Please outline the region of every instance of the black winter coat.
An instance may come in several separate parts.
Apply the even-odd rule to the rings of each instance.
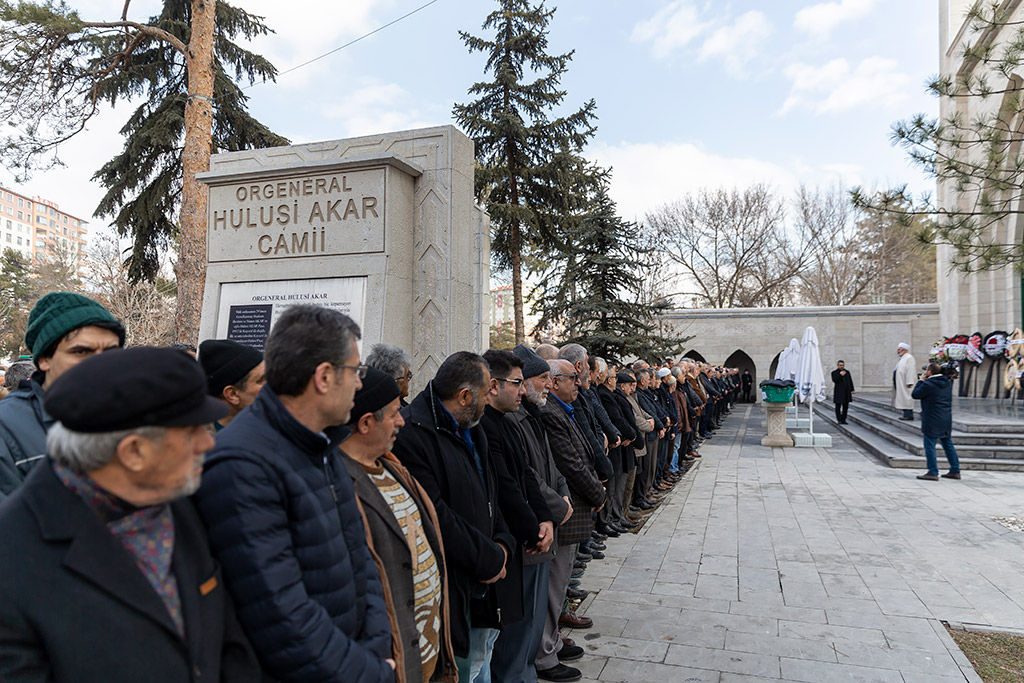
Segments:
[[[385,660],[391,656],[390,627],[378,572],[366,542],[365,530],[350,478],[337,447],[349,432],[345,427],[329,427],[322,435],[311,432],[291,415],[268,385],[262,388],[254,403],[217,434],[215,447],[208,457],[201,487],[193,498],[207,527],[210,542],[238,608],[239,619],[269,676],[282,681],[387,683],[394,680],[394,672]]]
[[[610,421],[615,427],[623,441],[627,440],[632,441],[637,435],[631,412],[628,421],[624,416],[615,393],[602,384],[597,389],[597,394]],[[625,462],[626,458],[633,461],[632,448],[620,446],[614,449],[616,458],[612,458],[614,473],[618,474],[626,472],[629,468]]]
[[[835,403],[847,403],[851,401],[852,395],[855,390],[851,373],[846,369],[844,376],[838,368],[831,372],[831,378],[834,384],[834,392],[833,399]]]
[[[934,438],[947,437],[951,435],[952,425],[952,400],[953,382],[943,375],[934,375],[925,380],[919,380],[912,391],[911,397],[921,401],[921,430],[924,435]]]
[[[426,491],[435,507],[445,545],[451,614],[451,632],[454,651],[457,657],[467,657],[469,650],[469,613],[471,597],[481,598],[487,594],[487,586],[481,582],[492,578],[500,572],[506,559],[499,542],[512,551],[517,544],[507,528],[497,503],[497,476],[487,459],[488,443],[483,428],[478,425],[470,431],[473,444],[480,457],[484,478],[482,483],[473,452],[453,428],[449,416],[434,394],[431,382],[401,413],[407,425],[399,432],[392,451]],[[487,616],[491,626],[498,626],[497,613]],[[485,615],[475,615],[475,621],[479,622]]]
[[[237,620],[220,571],[210,554],[202,523],[188,499],[171,502],[175,528],[172,567],[177,582],[186,634],[183,641],[165,606],[126,549],[93,511],[58,479],[48,460],[42,461],[0,509],[0,661],[0,680],[10,683],[172,683],[226,682],[249,683],[260,680],[260,668]]]
[[[596,473],[601,481],[606,481],[612,476],[612,468],[610,460],[605,451],[603,434],[591,406],[582,390],[581,390],[572,405],[576,411],[577,418],[577,424],[590,444],[593,456],[592,464]]]

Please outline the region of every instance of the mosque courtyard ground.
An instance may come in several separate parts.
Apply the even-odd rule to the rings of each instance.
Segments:
[[[945,626],[1024,634],[1024,532],[999,523],[994,518],[1024,518],[1024,473],[966,471],[961,481],[918,482],[918,471],[885,467],[834,431],[831,449],[761,447],[762,407],[738,405],[711,441],[700,448],[704,457],[665,499],[638,534],[609,540],[606,560],[591,562],[581,585],[592,592],[578,611],[595,619],[593,628],[569,633],[588,654],[577,663],[586,681],[751,683],[782,680],[821,683],[945,683],[982,681]]]

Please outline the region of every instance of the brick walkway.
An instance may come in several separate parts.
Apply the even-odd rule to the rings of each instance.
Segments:
[[[1024,630],[1024,534],[991,521],[993,517],[1024,516],[1024,473],[967,472],[963,481],[918,482],[916,472],[882,467],[837,434],[832,449],[772,449],[761,446],[761,408],[741,406],[702,450],[703,460],[672,493],[639,534],[609,540],[606,560],[591,562],[582,586],[595,592],[579,610],[595,620],[594,628],[570,634],[589,654],[576,664],[590,681],[751,683],[762,681],[938,683],[980,680],[939,620]]]

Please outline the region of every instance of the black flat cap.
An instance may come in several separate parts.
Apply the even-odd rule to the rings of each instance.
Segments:
[[[61,375],[46,393],[44,404],[46,411],[71,431],[90,433],[112,432],[147,426],[193,426],[211,422],[225,416],[229,410],[223,403],[207,395],[206,379],[200,365],[184,352],[169,348],[136,347],[124,350],[116,349],[90,357]]]
[[[630,373],[623,371],[621,371],[616,374],[617,383],[621,384],[630,383],[636,383],[636,378]]]
[[[228,339],[210,339],[202,342],[199,347],[198,360],[206,375],[209,394],[220,399],[225,387],[236,384],[241,381],[257,366],[263,361],[263,355],[259,350]]]
[[[524,379],[529,379],[550,371],[550,367],[547,362],[543,359],[531,349],[523,344],[518,344],[512,351],[523,363],[523,373]]]
[[[364,415],[375,412],[389,404],[400,396],[400,391],[397,383],[391,375],[372,367],[367,370],[366,377],[362,379],[362,388],[355,393],[353,409],[350,414],[350,422],[355,423]]]

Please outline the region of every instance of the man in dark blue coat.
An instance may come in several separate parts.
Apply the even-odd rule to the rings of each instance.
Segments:
[[[952,422],[952,395],[953,383],[942,371],[941,367],[935,363],[930,363],[912,391],[912,398],[921,401],[922,429],[928,472],[916,478],[924,480],[935,481],[939,479],[936,448],[936,440],[940,441],[950,467],[949,472],[940,476],[956,480],[961,478],[958,456],[951,438]]]
[[[238,617],[268,676],[280,682],[387,683],[395,680],[389,622],[378,572],[371,554],[352,485],[337,446],[351,433],[345,427],[366,367],[359,365],[358,326],[342,313],[308,304],[287,308],[274,327],[265,345],[266,383],[254,402],[220,432],[207,464],[202,486],[194,497],[228,587],[238,606]]]
[[[490,585],[506,576],[506,563],[517,543],[508,530],[498,506],[497,473],[488,458],[488,442],[480,421],[485,411],[490,384],[489,369],[483,357],[469,352],[458,352],[446,358],[429,384],[401,413],[406,424],[395,441],[393,452],[422,486],[435,507],[445,545],[449,591],[452,642],[461,681],[472,681],[487,664],[488,638],[499,624],[500,615],[496,608],[488,614],[482,602],[471,606],[471,600],[483,600]]]

